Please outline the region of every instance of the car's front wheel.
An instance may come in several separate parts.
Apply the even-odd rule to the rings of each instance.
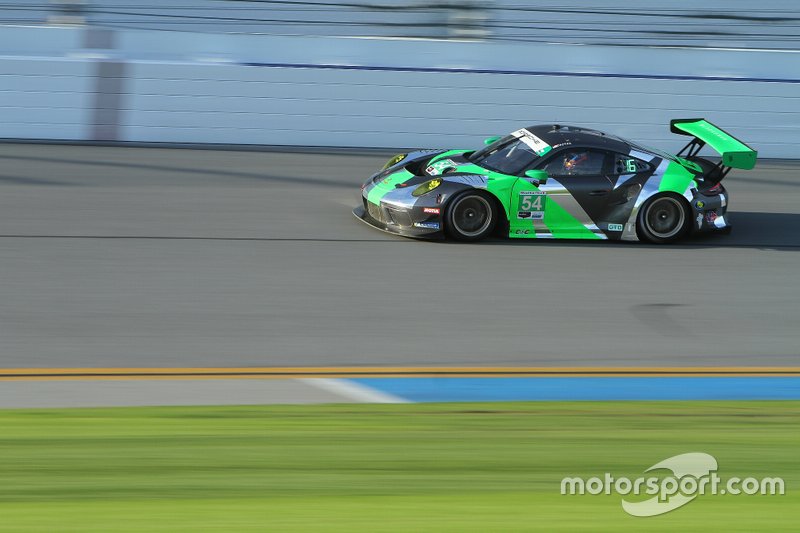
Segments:
[[[685,235],[689,227],[690,217],[689,208],[684,198],[674,194],[662,194],[647,201],[640,211],[637,223],[637,228],[640,239],[659,244],[673,242]]]
[[[464,192],[457,196],[450,202],[446,212],[446,232],[453,238],[460,241],[478,241],[484,239],[492,233],[497,223],[497,212],[494,201],[485,193],[476,190]]]

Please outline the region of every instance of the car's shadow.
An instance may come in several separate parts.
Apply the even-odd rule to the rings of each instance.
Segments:
[[[788,213],[731,212],[730,217],[733,228],[731,234],[703,234],[691,236],[669,246],[671,248],[709,248],[732,247],[790,251],[800,251],[800,214]],[[560,247],[567,246],[632,246],[648,248],[664,248],[660,245],[615,241],[556,240],[550,239],[536,241],[528,239],[491,238],[479,244],[491,246],[530,246],[533,241],[543,245]]]

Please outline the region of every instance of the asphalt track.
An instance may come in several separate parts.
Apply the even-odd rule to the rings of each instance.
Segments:
[[[731,193],[733,234],[664,247],[625,243],[495,241],[474,245],[420,242],[390,236],[367,227],[352,216],[351,209],[359,200],[359,184],[391,154],[324,154],[6,144],[0,152],[0,368],[138,367],[407,366],[797,366],[800,360],[800,164],[762,161],[753,172],[733,172],[725,182]]]

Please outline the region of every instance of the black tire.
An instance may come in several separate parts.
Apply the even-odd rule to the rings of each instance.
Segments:
[[[471,190],[462,193],[453,198],[448,204],[445,216],[445,229],[448,235],[457,240],[467,242],[473,242],[481,240],[492,234],[497,224],[498,212],[495,201],[486,193],[476,190]]]
[[[689,205],[683,197],[676,194],[666,193],[650,198],[640,209],[637,219],[637,233],[640,239],[651,243],[662,244],[673,242],[684,236],[687,232],[691,223],[691,213]]]

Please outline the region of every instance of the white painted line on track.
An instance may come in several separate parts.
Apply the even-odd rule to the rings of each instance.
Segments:
[[[392,403],[396,404],[403,403],[411,403],[406,399],[368,387],[346,379],[326,378],[298,378],[296,380],[304,383],[344,397],[350,400],[365,403]]]

